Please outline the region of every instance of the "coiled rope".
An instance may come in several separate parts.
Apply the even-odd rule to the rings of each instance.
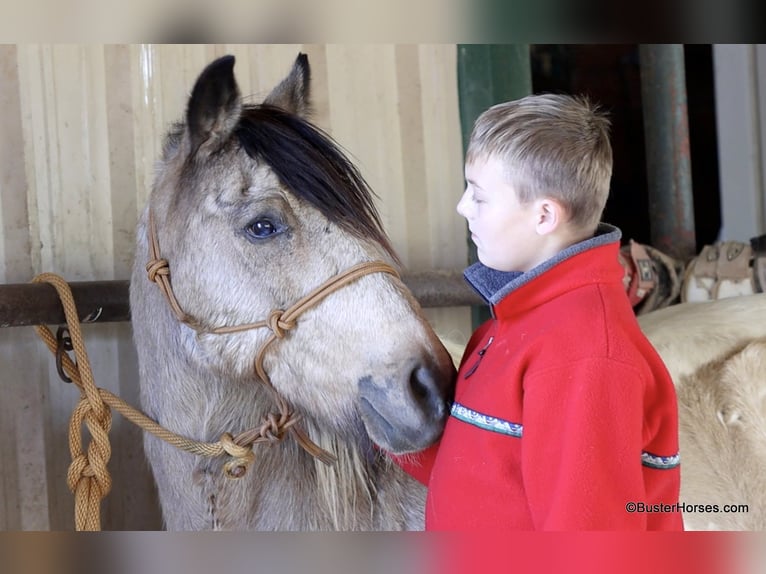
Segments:
[[[73,295],[67,282],[57,274],[43,273],[33,278],[32,283],[50,283],[56,290],[62,303],[75,357],[75,362],[64,352],[62,356],[62,366],[65,373],[81,391],[80,399],[70,418],[68,436],[71,457],[72,461],[67,472],[67,484],[75,499],[75,530],[80,531],[97,531],[101,529],[100,504],[110,491],[112,482],[107,466],[112,453],[108,435],[111,427],[111,408],[118,412],[131,422],[171,445],[190,453],[208,457],[231,456],[224,468],[230,478],[240,478],[254,459],[253,445],[260,442],[273,442],[280,439],[273,431],[269,440],[270,427],[278,428],[279,421],[268,419],[260,429],[251,429],[235,437],[225,432],[218,441],[213,443],[199,442],[169,431],[147,416],[107,390],[96,387],[81,331]],[[34,327],[39,336],[54,355],[60,352],[56,338],[47,326],[39,325]],[[84,424],[92,438],[84,451],[81,430]]]

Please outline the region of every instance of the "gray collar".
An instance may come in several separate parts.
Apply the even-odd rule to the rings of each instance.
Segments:
[[[600,246],[619,241],[621,237],[621,232],[617,227],[604,223],[600,223],[593,237],[565,248],[555,256],[545,261],[527,272],[503,272],[488,267],[479,262],[472,265],[464,271],[464,276],[467,282],[486,300],[488,304],[495,305],[512,291],[529,282],[559,263],[587,250]]]

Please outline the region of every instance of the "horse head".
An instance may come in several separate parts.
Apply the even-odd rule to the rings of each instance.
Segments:
[[[198,400],[248,400],[248,389],[266,381],[300,416],[351,440],[363,431],[376,445],[394,453],[407,453],[427,447],[439,438],[449,411],[455,371],[449,356],[424,317],[419,306],[395,272],[399,262],[383,230],[367,183],[330,137],[306,119],[310,111],[310,69],[306,55],[299,55],[287,77],[258,105],[244,104],[233,72],[234,56],[214,60],[199,76],[189,99],[184,121],[176,125],[167,136],[148,208],[140,226],[138,258],[149,257],[148,236],[154,235],[163,260],[167,260],[173,296],[184,316],[175,316],[156,288],[150,288],[138,261],[132,288],[133,317],[140,362],[146,365],[159,344],[165,354],[175,345],[195,373],[214,373],[221,386]],[[380,266],[315,299],[293,318],[284,314],[309,293],[355,265],[377,262]],[[163,322],[164,342],[145,333]],[[150,390],[141,390],[145,400],[151,403]],[[229,329],[243,324],[259,328]]]

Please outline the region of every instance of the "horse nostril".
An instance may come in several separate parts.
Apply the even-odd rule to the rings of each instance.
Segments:
[[[446,397],[442,396],[437,377],[433,370],[418,364],[411,372],[410,377],[410,388],[415,399],[426,412],[433,413],[437,418],[443,415],[445,408],[445,401]]]

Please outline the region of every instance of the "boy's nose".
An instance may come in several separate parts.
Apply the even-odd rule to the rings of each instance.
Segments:
[[[469,218],[470,201],[468,201],[468,192],[466,189],[457,204],[456,209],[459,215],[460,215],[467,219]]]

